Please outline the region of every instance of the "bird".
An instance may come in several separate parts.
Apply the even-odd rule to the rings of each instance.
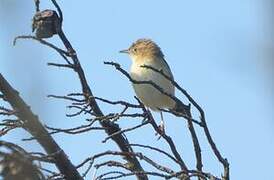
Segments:
[[[144,106],[153,111],[160,112],[161,118],[161,122],[160,127],[164,133],[164,123],[163,114],[161,109],[166,109],[171,110],[176,107],[176,102],[170,97],[175,96],[175,88],[172,82],[159,73],[149,68],[145,68],[144,65],[152,67],[162,72],[172,80],[174,79],[172,72],[168,64],[165,59],[164,55],[161,49],[155,42],[150,39],[143,38],[136,41],[127,49],[119,51],[120,53],[124,53],[128,54],[132,62],[130,69],[130,77],[135,81],[148,81],[152,82],[161,88],[166,94],[163,93],[151,84],[146,84],[132,83],[135,92],[138,98],[144,105]]]

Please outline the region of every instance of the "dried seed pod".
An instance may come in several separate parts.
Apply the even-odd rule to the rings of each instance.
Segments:
[[[60,20],[56,12],[57,11],[49,10],[43,10],[45,11],[38,12],[35,14],[33,18],[32,29],[33,33],[35,30],[35,34],[37,38],[49,38],[56,34],[60,31],[61,25]]]

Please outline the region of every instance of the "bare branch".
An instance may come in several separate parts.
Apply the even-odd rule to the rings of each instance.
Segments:
[[[189,121],[190,120],[194,123],[200,126],[200,127],[204,127],[203,123],[195,119],[191,118],[188,116],[182,113],[177,112],[173,110],[159,109],[160,110],[164,112],[170,113],[177,116],[178,114],[179,117],[183,117],[184,119],[188,120],[189,117]]]
[[[67,38],[62,29],[58,33],[59,36],[64,45],[69,53],[75,67],[75,71],[78,75],[82,88],[82,93],[85,97],[87,103],[88,102],[93,112],[96,117],[103,117],[104,115],[94,98],[89,98],[94,96],[87,82],[84,72],[82,68],[76,52]],[[130,146],[128,146],[129,143],[126,137],[125,137],[120,134],[117,135],[112,137],[112,140],[116,142],[122,152],[131,152],[133,151]],[[109,136],[110,135],[116,132],[120,131],[120,127],[116,124],[110,121],[106,120],[103,121],[100,121],[100,123],[105,129],[106,127],[106,132]],[[138,160],[134,157],[128,156],[126,155],[125,157],[129,163],[133,165],[131,168],[132,171],[143,171],[143,169]],[[137,175],[138,180],[148,180],[147,176],[143,175]]]
[[[121,173],[121,174],[116,176],[106,177],[104,178],[102,175],[97,177],[96,180],[110,180],[114,179],[125,178],[130,176],[139,175],[148,175],[158,177],[167,178],[171,176],[162,173],[154,172],[132,172],[130,173]],[[106,175],[110,175],[108,174],[104,174],[104,176]]]
[[[147,109],[142,105],[143,106],[142,108],[144,113],[148,114],[148,117],[150,122],[154,129],[157,133],[162,135],[162,137],[166,140],[170,147],[174,155],[179,162],[182,169],[187,171],[188,169],[186,165],[178,152],[175,145],[173,141],[170,137],[165,134],[163,134],[156,124],[154,119],[152,115],[149,110],[145,110]],[[163,89],[151,81],[137,81],[131,78],[131,76],[123,69],[121,67],[118,63],[110,62],[103,62],[108,65],[112,65],[119,71],[123,74],[132,82],[136,84],[150,84],[162,93],[170,97],[173,97],[176,102],[181,102],[180,100],[170,94],[167,93],[163,91]],[[141,105],[142,103],[137,99]]]
[[[83,107],[74,105],[68,106],[66,107],[70,108],[74,108],[79,109],[79,111],[75,113],[71,114],[66,114],[67,117],[72,117],[77,116],[83,113],[87,114],[91,114],[92,116],[92,114],[91,110],[88,110],[89,106],[89,104],[88,104]]]
[[[62,25],[63,19],[63,15],[62,11],[60,7],[56,1],[57,0],[51,0],[54,5],[56,8],[58,12],[60,21]]]
[[[218,159],[223,165],[224,169],[224,179],[229,180],[229,164],[226,158],[223,158],[215,143],[212,138],[205,119],[205,114],[203,110],[199,104],[195,101],[187,91],[180,86],[173,80],[171,78],[164,74],[162,70],[159,70],[153,67],[145,65],[144,65],[141,67],[147,68],[159,73],[160,74],[171,82],[172,82],[173,85],[186,96],[189,101],[195,106],[200,113],[200,118],[203,125],[203,128],[208,141],[215,155]]]
[[[140,124],[133,127],[124,129],[114,133],[110,135],[102,141],[104,143],[112,137],[117,135],[120,134],[131,131],[146,125],[149,124],[149,121],[144,121],[144,122]]]
[[[123,101],[111,101],[103,98],[97,97],[89,97],[91,98],[95,98],[93,99],[99,100],[106,103],[110,104],[115,105],[119,104],[127,107],[137,108],[141,108],[140,105],[137,105],[133,104]]]
[[[171,159],[175,162],[179,164],[180,162],[171,155],[168,153],[162,150],[161,149],[146,145],[136,144],[131,144],[129,145],[134,146],[150,149],[156,151],[165,155]]]
[[[105,128],[101,127],[92,127],[93,123],[93,122],[87,125],[82,125],[78,127],[71,128],[65,129],[59,128],[55,128],[47,126],[45,127],[50,130],[51,130],[50,134],[62,133],[71,134],[79,134],[93,130],[105,130]]]
[[[16,111],[3,107],[0,106],[0,115],[11,116],[16,114]]]
[[[85,102],[85,100],[84,99],[80,100],[75,98],[72,98],[68,96],[63,96],[51,95],[46,96],[50,98],[63,99],[77,102]]]
[[[57,67],[67,68],[74,69],[74,67],[72,65],[68,64],[64,64],[52,63],[48,63],[48,66],[52,66]]]
[[[0,91],[3,93],[7,100],[13,108],[17,110],[16,116],[24,122],[24,128],[35,137],[37,138],[37,140],[42,146],[48,154],[53,154],[57,152],[58,152],[55,156],[55,158],[56,164],[61,173],[65,175],[67,179],[77,179],[81,180],[82,178],[76,169],[67,157],[68,157],[49,134],[40,122],[37,116],[33,114],[28,105],[22,100],[17,91],[14,90],[1,74],[0,75]]]
[[[40,0],[34,0],[36,9],[36,12],[39,12],[40,10],[39,4],[40,6]]]
[[[134,175],[139,180],[148,180],[149,176],[154,176],[158,178],[171,179],[173,178],[191,180],[191,177],[196,177],[200,180],[213,179],[220,179],[202,170],[202,156],[199,142],[194,125],[196,124],[203,129],[210,145],[215,155],[222,164],[224,168],[224,173],[223,180],[229,180],[229,165],[227,160],[223,158],[216,146],[210,134],[206,123],[204,111],[186,91],[160,69],[145,65],[140,67],[149,69],[158,73],[171,82],[188,100],[190,104],[186,105],[179,99],[175,96],[166,92],[159,86],[152,81],[138,81],[132,78],[118,63],[112,62],[104,62],[105,64],[114,66],[120,72],[128,78],[133,84],[147,84],[153,87],[176,102],[176,108],[167,110],[165,109],[158,109],[173,114],[186,120],[192,141],[196,159],[196,170],[192,170],[187,166],[182,157],[183,153],[179,153],[177,147],[172,138],[159,128],[151,113],[136,97],[138,104],[133,104],[122,100],[114,101],[99,97],[94,96],[89,85],[75,50],[62,29],[63,17],[62,11],[56,0],[51,0],[58,12],[51,10],[47,10],[40,12],[40,0],[34,0],[36,11],[33,21],[33,27],[36,32],[36,36],[19,36],[14,39],[14,46],[18,39],[32,39],[56,51],[65,61],[65,63],[47,63],[50,66],[73,69],[79,79],[82,90],[80,93],[73,93],[63,96],[50,95],[47,97],[66,100],[70,103],[67,107],[73,112],[65,115],[72,117],[85,115],[86,123],[76,127],[68,128],[44,127],[39,121],[38,117],[34,115],[30,109],[15,90],[6,82],[6,87],[2,88],[2,81],[6,80],[0,75],[0,99],[7,100],[11,105],[13,109],[8,109],[4,107],[0,107],[0,115],[10,116],[14,115],[18,117],[18,120],[5,120],[0,123],[1,128],[0,135],[5,134],[11,130],[16,128],[21,127],[28,131],[32,136],[29,140],[37,140],[44,148],[47,154],[39,153],[24,153],[28,155],[32,161],[51,163],[55,163],[60,171],[60,174],[43,168],[40,169],[49,174],[51,179],[83,179],[90,171],[93,166],[97,169],[104,167],[116,167],[121,171],[111,171],[100,175],[95,179],[111,179],[126,178]],[[106,138],[102,141],[104,143],[111,138],[118,146],[121,151],[106,151],[87,158],[75,168],[64,152],[49,135],[58,133],[73,134],[79,134],[94,130],[104,130],[107,134]],[[160,134],[171,150],[167,152],[159,148],[140,144],[130,144],[125,134],[130,131],[133,131],[148,124],[151,125],[154,131]],[[164,165],[156,161],[140,152],[134,152],[132,147],[136,147],[148,149],[156,152],[165,157],[167,157],[180,167],[179,171],[172,170],[170,165]],[[123,106],[118,112],[109,112],[105,115],[97,103],[99,101],[111,105]],[[117,123],[124,119],[130,118],[134,118],[143,122],[132,127],[128,127],[121,129]],[[64,50],[51,43],[39,38],[48,38],[52,36],[57,33],[65,48]],[[118,156],[126,161],[121,162],[110,160],[93,165],[96,159],[106,156]],[[200,112],[200,119],[196,120],[192,118],[191,107],[192,104]],[[154,171],[147,171],[143,169],[139,161],[143,161],[147,165],[153,166]],[[84,166],[86,167],[81,176],[77,169]],[[94,126],[95,122],[101,123],[99,128]],[[135,109],[138,113],[130,112]],[[94,175],[93,180],[97,177]]]
[[[70,56],[70,54],[64,50],[63,50],[48,42],[42,39],[40,39],[34,36],[28,35],[21,35],[23,36],[18,36],[14,39],[13,44],[14,45],[16,45],[17,40],[20,39],[32,39],[37,41],[44,45],[46,45],[46,46],[51,48],[58,52],[59,54],[60,55],[65,59],[68,64],[72,64],[71,63],[66,56]]]
[[[185,163],[181,157],[181,156],[177,150],[177,149],[171,137],[166,134],[161,132],[161,131],[158,127],[150,111],[145,109],[145,106],[143,109],[144,112],[148,113],[148,116],[150,123],[156,132],[162,136],[169,145],[170,148],[173,154],[179,163],[180,166],[182,170],[188,171],[188,169]]]
[[[1,121],[3,122],[1,124],[0,122],[0,126],[4,126],[3,127],[0,131],[0,137],[6,134],[10,131],[14,129],[23,127],[23,124],[21,120],[14,119],[16,120],[10,119],[5,119]]]

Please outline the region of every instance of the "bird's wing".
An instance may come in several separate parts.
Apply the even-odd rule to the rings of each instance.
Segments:
[[[170,77],[173,81],[174,79],[174,78],[171,70],[168,64],[164,58],[162,58],[164,64],[166,65],[168,73],[167,75],[169,76],[170,74]]]

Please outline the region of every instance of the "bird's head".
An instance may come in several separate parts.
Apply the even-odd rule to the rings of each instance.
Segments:
[[[159,58],[163,58],[164,56],[160,48],[156,43],[149,39],[139,39],[131,45],[128,49],[120,51],[121,53],[125,53],[129,54],[129,55],[133,61],[140,61],[157,57]]]

